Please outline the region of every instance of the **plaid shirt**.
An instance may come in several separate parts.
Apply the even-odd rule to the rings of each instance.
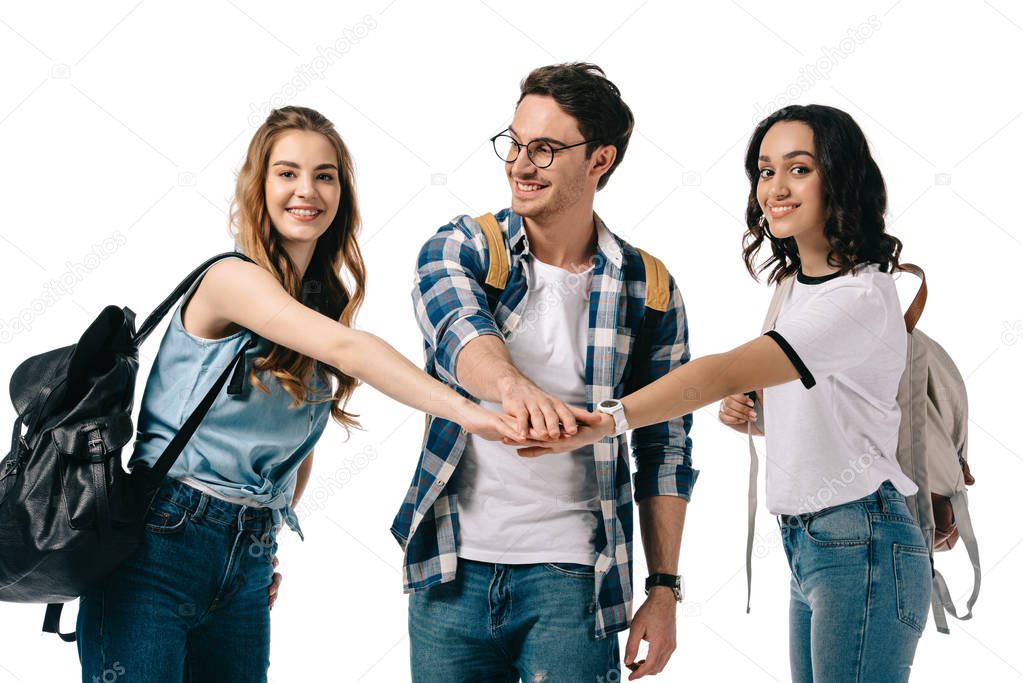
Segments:
[[[455,370],[459,353],[472,339],[488,334],[502,338],[515,329],[524,311],[527,288],[523,259],[532,258],[521,217],[506,209],[497,214],[509,256],[509,278],[505,289],[497,293],[484,285],[489,263],[487,239],[474,219],[462,215],[438,230],[424,245],[418,257],[416,282],[412,293],[417,320],[425,339],[426,371],[466,396],[470,395],[456,383]],[[646,290],[643,263],[638,251],[610,232],[595,215],[598,241],[589,300],[589,330],[585,369],[587,409],[591,410],[602,400],[622,396],[629,360],[646,365],[638,368],[653,381],[689,360],[688,331],[683,302],[673,278],[669,278],[669,304],[652,339],[648,358],[629,359],[644,314]],[[456,578],[458,531],[456,470],[469,436],[458,424],[434,417],[430,421],[414,478],[390,530],[405,551],[403,575],[405,593],[421,590]],[[632,584],[633,490],[625,438],[605,438],[592,446],[600,500],[601,524],[597,534],[594,597],[597,605],[594,636],[601,639],[628,627],[632,614]],[[635,500],[655,495],[670,495],[689,499],[698,472],[691,467],[691,414],[632,431],[632,452],[636,460]]]

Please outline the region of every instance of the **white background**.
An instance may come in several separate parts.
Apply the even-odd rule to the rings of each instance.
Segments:
[[[457,214],[499,209],[508,203],[508,188],[486,139],[508,125],[522,76],[538,65],[585,58],[603,66],[635,113],[638,123],[625,159],[596,205],[613,231],[664,259],[686,297],[694,356],[724,350],[758,334],[769,291],[746,276],[739,254],[748,186],[741,164],[754,121],[789,101],[832,104],[851,113],[866,131],[889,186],[891,231],[905,241],[904,259],[922,265],[929,275],[930,299],[920,326],[945,346],[966,376],[971,398],[970,455],[977,481],[971,504],[981,544],[985,583],[974,621],[953,624],[951,637],[927,628],[916,657],[917,680],[1013,680],[1023,676],[1019,631],[1023,531],[1015,513],[1023,465],[1016,439],[1023,314],[1015,292],[1022,250],[1017,166],[1023,138],[1023,93],[1015,83],[1023,54],[1023,9],[1005,0],[952,4],[905,0],[855,4],[623,2],[418,3],[408,0],[331,3],[151,2],[17,4],[0,9],[0,184],[2,377],[27,356],[73,342],[105,304],[127,305],[144,316],[196,263],[230,247],[225,211],[247,143],[271,103],[311,105],[333,120],[356,159],[370,289],[358,325],[379,334],[417,362],[422,352],[409,297],[415,254],[428,234]],[[401,593],[400,551],[387,530],[411,477],[421,436],[422,418],[367,387],[351,403],[367,428],[350,436],[332,424],[323,436],[302,514],[307,543],[284,533],[279,553],[284,582],[273,616],[271,680],[407,681],[406,597]],[[772,517],[760,514],[752,615],[744,614],[743,560],[747,455],[743,438],[718,424],[710,407],[697,415],[692,436],[700,477],[688,515],[681,563],[690,591],[678,621],[679,647],[661,680],[787,680],[787,566]],[[0,681],[71,681],[78,675],[75,648],[39,635],[42,607],[3,604],[0,622]],[[969,590],[968,562],[962,548],[937,558],[961,603]],[[66,283],[54,302],[41,302],[50,281]],[[163,329],[143,349],[146,372]],[[646,576],[637,537],[635,577]],[[14,414],[5,400],[1,424],[10,427]],[[30,330],[11,331],[17,318]],[[912,295],[908,275],[899,290]]]

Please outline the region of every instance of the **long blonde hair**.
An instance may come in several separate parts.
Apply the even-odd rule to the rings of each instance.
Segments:
[[[230,213],[231,230],[243,253],[276,277],[291,296],[324,315],[350,327],[364,298],[366,274],[364,262],[356,239],[361,223],[356,196],[353,163],[348,149],[330,121],[313,109],[289,106],[273,110],[253,136],[243,165],[238,175]],[[337,154],[341,194],[337,215],[327,230],[318,239],[309,265],[301,279],[268,215],[265,192],[271,148],[280,135],[293,129],[321,133],[333,146]],[[360,427],[356,415],[346,412],[345,407],[359,381],[322,362],[321,371],[337,380],[331,393],[317,395],[311,385],[313,359],[275,343],[267,357],[257,359],[250,373],[249,383],[270,394],[256,373],[266,371],[273,375],[294,399],[292,407],[308,403],[332,402],[331,416],[345,428]],[[351,282],[351,289],[341,277],[342,269],[347,269]]]

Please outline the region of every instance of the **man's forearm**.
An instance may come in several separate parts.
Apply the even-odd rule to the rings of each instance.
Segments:
[[[518,433],[545,441],[559,438],[563,434],[576,434],[578,419],[588,424],[595,423],[599,418],[585,411],[571,407],[542,390],[530,379],[517,370],[502,339],[490,334],[478,336],[467,343],[458,353],[455,371],[456,380],[463,389],[478,399],[500,404],[507,414],[515,419]]]
[[[472,395],[481,400],[499,403],[502,399],[502,387],[505,383],[527,379],[514,367],[505,343],[495,335],[488,334],[479,336],[468,343],[458,354],[456,376],[459,385]]]
[[[641,534],[649,573],[678,574],[678,563],[687,503],[685,499],[670,495],[655,495],[642,500],[639,504]]]

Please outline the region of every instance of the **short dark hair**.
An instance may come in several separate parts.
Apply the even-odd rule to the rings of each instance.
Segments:
[[[611,175],[623,159],[634,125],[634,118],[630,109],[622,99],[619,89],[605,75],[604,71],[597,65],[583,62],[574,62],[534,68],[521,83],[518,104],[529,94],[550,96],[567,113],[575,118],[581,133],[586,140],[595,140],[586,146],[587,159],[601,145],[614,145],[617,153],[614,162],[598,181],[597,190],[602,189],[607,183]]]
[[[828,263],[846,274],[858,263],[877,263],[882,271],[893,272],[898,266],[903,243],[884,229],[887,200],[885,183],[880,170],[872,156],[864,133],[849,114],[834,107],[813,104],[787,106],[768,116],[757,125],[750,139],[745,158],[745,169],[751,185],[746,212],[747,231],[743,238],[745,264],[752,277],[771,267],[767,282],[772,283],[796,272],[801,263],[794,238],[775,239],[761,224],[763,214],[756,196],[760,175],[758,164],[761,144],[767,132],[774,124],[785,121],[796,121],[808,125],[812,129],[824,203],[830,213],[824,225],[824,235],[829,245]],[[772,249],[772,256],[757,269],[754,259],[766,238]]]

